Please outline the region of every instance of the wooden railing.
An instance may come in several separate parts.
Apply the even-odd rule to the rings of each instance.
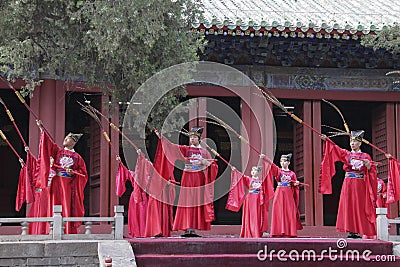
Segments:
[[[391,235],[389,232],[389,224],[393,224],[396,226],[395,228],[397,232],[397,225],[400,225],[400,217],[393,219],[388,219],[386,215],[387,215],[387,208],[377,208],[376,211],[377,217],[376,221],[377,229],[377,239],[383,240],[386,241],[400,241],[400,237],[399,233],[396,233],[396,235]]]
[[[124,206],[114,206],[115,217],[62,217],[62,206],[58,205],[53,207],[53,217],[27,218],[0,218],[0,227],[5,224],[21,224],[21,235],[0,235],[0,240],[78,240],[83,239],[100,240],[123,239],[123,233],[124,219],[123,214],[124,210]],[[29,223],[33,222],[48,222],[50,225],[50,233],[43,235],[29,235],[28,232]],[[66,222],[82,222],[85,228],[85,234],[64,234],[64,226]],[[107,234],[92,234],[92,227],[93,223],[111,223],[111,233]]]

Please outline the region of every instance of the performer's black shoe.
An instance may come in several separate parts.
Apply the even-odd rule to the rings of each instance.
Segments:
[[[182,235],[180,236],[183,237],[200,237],[202,236],[198,235],[193,231],[187,231]]]
[[[358,233],[350,232],[349,233],[347,238],[357,239],[361,239],[362,238]]]
[[[154,236],[154,238],[160,238],[165,237],[161,234],[157,234],[159,235]]]
[[[203,237],[194,233],[186,233],[188,234],[184,233],[186,234],[181,235],[181,237]]]

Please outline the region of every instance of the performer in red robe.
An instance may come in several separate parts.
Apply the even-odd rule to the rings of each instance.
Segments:
[[[362,238],[359,234],[369,236],[376,236],[376,231],[375,222],[376,218],[375,207],[376,209],[377,185],[376,165],[371,164],[371,157],[360,150],[364,131],[351,131],[350,146],[352,150],[350,151],[340,148],[328,138],[322,137],[325,141],[324,148],[324,155],[321,164],[321,169],[319,189],[320,193],[327,194],[332,194],[332,188],[331,179],[336,172],[335,165],[337,161],[343,162],[343,168],[345,172],[345,178],[342,186],[339,203],[336,227],[339,232],[349,232],[348,238]]]
[[[190,145],[178,145],[170,143],[166,138],[162,137],[161,139],[168,158],[170,162],[174,162],[179,159],[185,161],[185,168],[182,175],[180,192],[176,214],[173,227],[173,230],[185,230],[184,237],[198,237],[194,229],[203,230],[211,230],[211,222],[215,220],[213,203],[214,193],[214,182],[216,178],[218,170],[218,166],[207,150],[200,145],[200,140],[203,128],[199,127],[193,127],[189,133],[189,139]]]
[[[150,172],[147,180],[144,179],[143,175],[136,175],[137,183],[143,188],[145,188],[148,195],[148,202],[146,214],[146,222],[145,237],[170,237],[173,225],[173,206],[175,198],[175,180],[173,175],[174,165],[168,160],[166,155],[165,155],[162,142],[158,142],[158,144],[153,165]]]
[[[272,178],[270,175],[270,165],[267,161],[263,161],[263,167],[253,166],[251,172],[251,177],[244,175],[235,169],[232,169],[231,178],[231,185],[226,208],[237,213],[243,205],[242,216],[242,226],[241,228],[240,237],[249,238],[255,238],[262,237],[263,233],[268,231],[268,222],[269,202],[274,193],[273,190]]]
[[[62,205],[62,217],[84,217],[84,190],[88,177],[85,163],[83,159],[73,148],[83,134],[77,134],[69,133],[64,139],[62,148],[55,144],[43,129],[40,121],[38,121],[38,125],[41,131],[41,144],[38,159],[38,176],[36,182],[36,189],[49,189],[49,204],[48,206],[50,215],[52,216],[52,207],[55,205]],[[77,233],[78,227],[82,224],[79,222],[66,222],[64,233],[69,234]],[[50,160],[52,157],[54,160],[54,165],[51,167]],[[50,175],[53,170],[55,176]]]
[[[377,191],[377,199],[376,204],[378,208],[388,208],[387,197],[387,189],[385,183],[382,179],[378,178],[377,179],[377,186],[378,184]],[[389,209],[388,212],[387,216],[388,218],[390,217],[389,213]]]
[[[285,155],[282,155],[280,160],[281,168],[274,164],[272,164],[270,172],[275,178],[278,183],[274,196],[271,219],[271,228],[270,233],[271,237],[297,237],[297,230],[301,230],[303,228],[300,221],[300,217],[298,208],[299,202],[299,181],[298,181],[295,173],[289,169],[290,161],[293,154],[289,154]]]
[[[119,166],[116,178],[116,196],[121,197],[127,189],[125,185],[128,180],[132,184],[133,190],[130,196],[128,211],[128,232],[130,237],[145,237],[146,212],[147,206],[147,196],[144,190],[140,187],[136,181],[136,176],[149,177],[149,168],[148,166],[152,167],[152,164],[145,159],[143,153],[139,153],[135,169],[135,172],[128,170],[126,166],[118,158],[119,162]]]
[[[387,203],[389,204],[394,203],[400,200],[400,162],[389,154],[386,155],[387,159],[388,157],[389,165],[388,175],[387,192]]]

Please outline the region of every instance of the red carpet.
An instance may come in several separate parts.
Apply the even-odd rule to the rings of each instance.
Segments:
[[[236,232],[231,231],[225,227],[215,228],[209,232],[197,232],[203,234],[203,238],[180,238],[176,232],[172,238],[142,238],[128,239],[131,243],[134,251],[138,267],[174,266],[191,267],[203,266],[207,267],[228,266],[232,267],[279,266],[321,266],[325,267],[332,266],[400,266],[400,258],[395,258],[392,254],[392,243],[368,239],[345,239],[338,237],[315,237],[319,230],[315,229],[313,237],[285,238],[258,238],[250,239],[238,238]],[[339,233],[325,229],[325,235],[334,235]]]

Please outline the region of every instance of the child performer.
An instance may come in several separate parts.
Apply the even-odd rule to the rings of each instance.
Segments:
[[[280,161],[281,169],[273,163],[271,167],[271,173],[275,178],[278,183],[275,193],[273,204],[271,222],[271,228],[270,233],[271,237],[297,237],[297,230],[301,230],[303,228],[301,224],[298,207],[299,201],[299,181],[298,181],[295,173],[287,168],[289,167],[292,154],[285,155],[282,155]]]
[[[262,237],[263,233],[268,231],[268,220],[269,202],[273,195],[273,189],[272,178],[269,174],[270,164],[265,161],[262,168],[259,163],[258,166],[253,166],[251,170],[251,177],[244,175],[234,168],[232,169],[231,180],[231,189],[228,198],[226,209],[237,212],[239,211],[241,206],[243,206],[242,213],[242,225],[240,235],[240,237],[249,238],[257,238]],[[261,154],[260,161],[265,155]]]

